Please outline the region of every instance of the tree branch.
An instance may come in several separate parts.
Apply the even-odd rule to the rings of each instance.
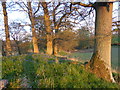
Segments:
[[[20,3],[16,2],[16,4],[18,4],[23,10],[24,11],[28,13],[27,9],[26,11],[24,7],[23,9],[23,7]]]
[[[84,4],[80,2],[72,2],[72,5],[80,5],[86,7],[93,7],[93,4]]]
[[[40,7],[40,1],[38,4],[38,8],[37,9],[34,13],[34,15],[39,11]]]

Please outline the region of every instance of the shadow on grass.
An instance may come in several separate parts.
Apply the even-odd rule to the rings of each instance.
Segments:
[[[25,75],[25,76],[27,79],[29,83],[29,87],[32,88],[37,88],[38,87],[38,83],[36,77],[37,76],[36,73],[37,68],[35,68],[35,64],[34,59],[32,56],[33,55],[27,55],[25,58],[25,60],[22,65],[23,65],[23,71]]]

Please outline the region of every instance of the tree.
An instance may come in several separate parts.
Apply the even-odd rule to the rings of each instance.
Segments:
[[[114,81],[113,76],[112,78],[111,65],[111,36],[112,20],[112,13],[113,3],[111,2],[105,3],[107,2],[99,2],[101,3],[96,3],[95,9],[96,11],[96,15],[95,30],[95,47],[93,55],[90,61],[90,67],[91,67],[93,72],[97,74],[98,76],[103,78],[109,81]]]
[[[80,49],[84,49],[93,48],[94,46],[94,37],[92,33],[89,32],[91,31],[87,28],[86,27],[88,26],[83,26],[85,27],[81,27],[81,29],[78,29],[77,32],[78,36],[77,34],[78,40],[78,46],[75,48]]]
[[[37,41],[37,37],[35,27],[35,16],[32,9],[31,4],[31,2],[27,2],[29,10],[28,8],[28,12],[31,23],[32,33],[33,46],[34,48],[34,53],[39,53],[39,50]],[[38,8],[39,8],[39,7],[38,6]]]
[[[68,7],[69,4],[68,3],[64,4],[66,3],[59,3],[61,2],[55,3],[55,2],[53,3],[41,2],[41,4],[43,8],[44,14],[45,24],[47,35],[47,53],[51,55],[52,54],[56,55],[58,50],[58,38],[57,40],[58,36],[57,34],[59,31],[59,29],[63,19],[67,18],[65,17],[67,16],[72,12],[69,10],[68,9],[71,9],[69,8]],[[65,9],[64,10],[62,9],[61,8],[61,7]],[[55,32],[52,31],[54,30]],[[66,6],[67,8],[66,10]]]
[[[43,6],[44,16],[44,20],[46,32],[47,36],[46,34],[47,38],[47,49],[46,53],[50,55],[54,54],[53,53],[53,43],[52,34],[51,25],[49,13],[47,5],[47,2],[41,2],[42,8]]]
[[[34,50],[34,53],[39,53],[38,43],[37,43],[37,35],[36,35],[36,29],[35,29],[35,15],[39,11],[40,3],[38,3],[37,10],[36,11],[33,11],[33,9],[31,5],[32,2],[27,2],[27,4],[24,3],[23,1],[22,3],[17,3],[23,10],[28,13],[29,18],[31,22],[31,29],[32,29],[32,42],[33,42],[33,50]],[[26,6],[24,7],[24,6]],[[25,8],[26,7],[26,9]],[[26,9],[28,9],[26,10]],[[23,5],[22,5],[23,4]]]
[[[56,55],[58,54],[58,47],[60,47],[59,39],[59,35],[58,35],[61,30],[68,30],[72,29],[72,31],[74,26],[76,26],[72,24],[76,24],[74,20],[72,23],[72,19],[73,21],[76,17],[74,19],[74,13],[75,15],[77,11],[77,14],[79,10],[77,10],[81,8],[77,7],[72,8],[72,11],[70,8],[71,3],[63,3],[59,2],[59,3],[54,2],[53,5],[52,17],[54,18],[52,20],[54,32],[53,43],[53,54]],[[81,15],[82,17],[82,14]]]
[[[5,29],[6,41],[6,54],[7,56],[12,55],[12,51],[10,37],[8,23],[8,19],[6,7],[6,2],[2,2],[3,13],[4,17],[4,25]]]
[[[71,13],[73,11],[70,11],[69,6],[69,4],[67,3],[60,3],[60,2],[54,7],[53,8],[52,14],[53,20],[52,19],[53,25],[53,27],[55,31],[54,33],[53,46],[53,54],[56,55],[58,54],[58,47],[60,47],[59,38],[58,33],[59,35],[60,27],[62,26],[59,26],[63,24],[63,22],[67,24],[66,19],[65,21],[66,17],[68,17]],[[60,10],[62,9],[58,10],[58,9],[61,5],[63,9],[64,7],[64,10]],[[60,15],[58,18],[57,15]],[[56,4],[55,2],[53,5]]]
[[[38,42],[39,48],[42,50],[40,51],[45,51],[46,47],[46,42],[47,44],[46,40],[47,42],[46,37],[46,32],[44,22],[44,16],[40,15],[40,16],[35,17],[35,22],[36,20],[35,25],[36,30],[37,34]]]
[[[14,22],[10,24],[10,30],[11,36],[13,39],[16,45],[17,49],[18,50],[14,50],[17,51],[20,56],[21,53],[19,45],[19,39],[18,41],[19,36],[18,35],[20,31],[19,28],[19,23],[16,23]],[[13,32],[13,30],[14,30],[14,31]]]
[[[70,7],[70,3],[66,3],[56,2],[53,3],[41,2],[41,4],[43,8],[44,13],[45,25],[47,34],[47,54],[49,51],[50,56],[52,54],[57,55],[59,44],[58,45],[59,41],[58,32],[60,31],[61,27],[65,26],[67,27],[68,25],[73,28],[73,26],[70,26],[70,23],[73,21],[68,20],[68,18],[73,11],[78,11],[75,9],[79,9],[77,8],[76,7],[71,10]],[[49,38],[48,37],[52,37],[51,39]],[[49,45],[48,43],[49,40]],[[50,44],[51,41],[51,46]]]
[[[19,55],[23,53],[21,53],[21,49],[20,45],[22,42],[23,41],[24,41],[25,36],[26,38],[27,32],[24,28],[24,25],[20,25],[22,24],[17,22],[13,21],[15,22],[11,22],[9,28],[9,32],[10,30],[11,38],[15,41],[11,41],[11,45],[15,48],[15,50],[13,48],[13,51],[15,51],[15,54],[17,52]]]
[[[57,44],[60,45],[58,47],[58,51],[62,50],[65,51],[70,51],[74,50],[77,45],[78,45],[77,34],[77,33],[72,30],[65,30],[64,31],[60,31],[60,32],[56,34],[58,34],[58,38],[57,42],[58,40]]]
[[[111,36],[112,20],[112,14],[113,2],[95,2],[94,4],[90,4],[92,3],[85,5],[87,4],[77,3],[79,2],[73,4],[78,4],[85,7],[92,7],[94,8],[96,12],[95,29],[95,43],[94,52],[92,57],[90,61],[86,66],[89,66],[91,71],[97,75],[97,76],[102,78],[108,81],[110,81],[114,82],[114,80],[112,76],[111,67]]]
[[[2,51],[3,53],[2,48],[2,40],[0,40],[0,58],[2,55]]]

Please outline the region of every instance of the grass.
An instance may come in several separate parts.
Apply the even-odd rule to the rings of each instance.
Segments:
[[[112,51],[111,55],[112,55],[111,59],[112,67],[113,68],[118,70],[118,67],[120,67],[120,64],[118,64],[118,48],[120,48],[120,46],[116,47],[114,47],[116,46],[112,47]],[[92,52],[88,52],[82,53],[76,52],[69,55],[69,57],[79,58],[78,59],[83,61],[85,61],[83,62],[90,60],[93,53]]]
[[[74,52],[76,53],[72,53],[72,54],[68,56],[70,57],[79,58],[80,60],[84,60],[85,61],[90,60],[91,57],[93,53],[91,52],[84,53]]]
[[[120,69],[120,64],[117,64],[120,62],[118,61],[119,55],[118,57],[119,53],[118,55],[118,49],[120,49],[120,46],[115,46],[113,47],[112,48],[112,54],[111,52],[112,56],[111,58],[112,60],[112,66],[114,69],[118,69],[118,66]],[[119,69],[119,71],[120,71],[120,70]]]
[[[83,65],[79,64],[71,64],[67,62],[65,62],[58,64],[53,62],[51,63],[48,62],[55,59],[55,57],[51,57],[46,55],[40,55],[34,54],[32,55],[26,55],[7,57],[3,57],[2,68],[2,78],[5,79],[9,80],[10,83],[9,88],[119,88],[119,86],[117,84],[108,82],[96,77],[95,75],[90,73],[84,69]]]

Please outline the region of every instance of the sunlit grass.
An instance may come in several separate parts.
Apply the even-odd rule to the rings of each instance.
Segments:
[[[119,56],[118,52],[118,48],[120,48],[119,46],[115,46],[117,47],[113,46],[112,49],[111,56],[112,54],[111,59],[112,67],[113,69],[117,69],[117,71],[119,66],[120,68],[120,64],[118,64],[118,56],[119,58],[118,54]],[[85,62],[90,60],[92,56],[93,53],[91,52],[85,52],[83,53],[77,52],[73,53],[72,52],[69,56],[68,54],[69,57],[78,58],[80,60],[84,61]]]

